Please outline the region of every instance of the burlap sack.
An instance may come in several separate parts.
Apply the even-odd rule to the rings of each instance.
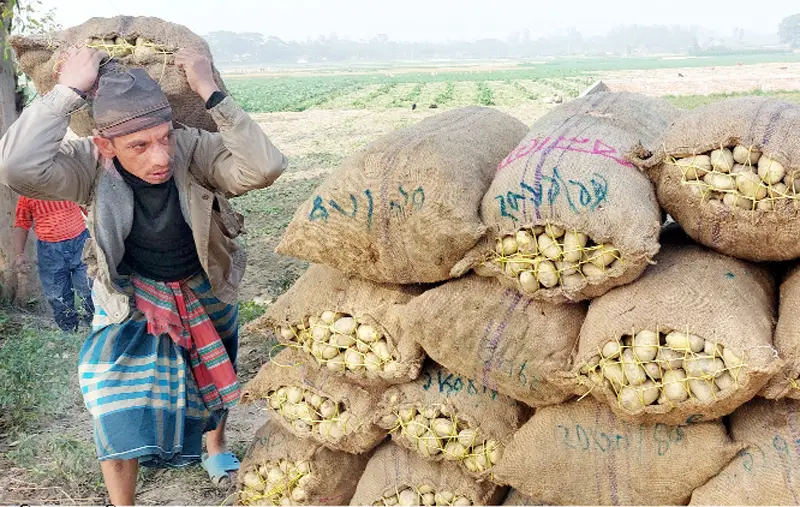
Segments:
[[[375,372],[362,369],[355,371],[348,369],[340,375],[359,385],[392,384],[407,382],[416,378],[419,374],[424,357],[421,347],[404,331],[400,329],[399,308],[424,291],[424,287],[419,285],[400,285],[378,284],[347,275],[325,265],[312,265],[285,294],[279,297],[263,316],[249,325],[248,331],[270,337],[275,336],[280,342],[303,352],[309,364],[325,368],[330,361],[316,358],[311,352],[310,346],[303,347],[302,343],[311,343],[303,337],[304,333],[296,328],[307,323],[309,316],[319,317],[325,310],[351,315],[358,323],[371,326],[383,337],[395,353],[396,359],[391,361],[391,368],[385,363],[380,366],[380,371]],[[280,328],[294,328],[292,335],[282,336]],[[336,346],[341,354],[348,349]],[[332,327],[318,322],[317,327]],[[365,360],[365,354],[360,352],[359,357]]]
[[[483,236],[485,229],[478,215],[480,201],[493,178],[495,167],[524,137],[527,127],[520,121],[495,109],[476,107],[467,107],[438,114],[410,127],[385,135],[342,163],[298,210],[276,250],[280,253],[327,265],[376,282],[393,283],[435,282],[450,278],[450,269]]]
[[[284,349],[261,368],[257,375],[247,383],[242,392],[242,404],[269,398],[269,393],[276,391],[282,387],[293,386],[331,400],[338,405],[334,416],[326,418],[345,427],[342,436],[338,435],[325,423],[325,419],[318,410],[313,410],[308,416],[297,418],[314,427],[312,431],[304,431],[290,421],[290,413],[286,404],[276,408],[272,404],[272,400],[268,403],[270,415],[284,427],[297,436],[312,439],[332,449],[353,453],[363,453],[377,446],[387,435],[387,431],[374,424],[375,409],[384,390],[375,388],[369,389],[350,384],[337,377],[331,376],[328,372],[305,364],[304,357],[292,349]]]
[[[779,315],[774,336],[774,345],[779,355],[784,362],[784,368],[774,376],[760,394],[769,399],[790,398],[800,400],[800,310],[800,267],[795,266],[789,273],[780,286]]]
[[[505,489],[488,482],[478,482],[471,478],[456,465],[449,462],[430,462],[389,441],[377,448],[365,469],[350,505],[391,505],[384,502],[382,498],[396,495],[405,489],[411,488],[418,494],[431,492],[435,495],[448,492],[468,499],[472,505],[495,505],[501,499]],[[441,502],[436,505],[452,505],[452,503]],[[424,505],[420,503],[413,505]]]
[[[689,501],[692,491],[720,471],[742,447],[730,441],[721,422],[705,422],[673,427],[661,424],[649,425],[634,425],[617,418],[607,406],[588,398],[580,401],[538,409],[535,414],[517,433],[508,447],[495,472],[497,480],[547,504],[564,505],[685,505]]]
[[[377,408],[377,423],[391,432],[393,441],[434,461],[446,460],[458,462],[466,470],[479,479],[492,479],[494,466],[488,458],[489,449],[496,450],[495,457],[501,455],[514,433],[523,424],[528,410],[516,401],[484,386],[480,382],[456,375],[432,361],[427,361],[419,378],[412,382],[387,388]],[[461,429],[476,430],[478,436],[473,439],[463,454],[455,450],[448,452],[444,451],[448,443],[459,438],[434,437],[435,425],[432,421],[439,418],[450,419],[457,421],[459,433]],[[472,459],[482,459],[482,467],[470,470]],[[404,413],[409,410],[423,419],[410,420]],[[408,432],[422,428],[424,433],[415,437]]]
[[[659,203],[686,231],[696,241],[718,251],[735,257],[754,261],[787,260],[800,257],[800,243],[795,240],[800,234],[797,199],[790,187],[788,197],[774,200],[775,211],[731,208],[702,194],[694,194],[692,185],[684,178],[684,170],[666,162],[738,144],[756,149],[783,165],[788,175],[800,170],[800,139],[796,134],[800,125],[800,107],[782,101],[761,97],[744,97],[720,101],[694,110],[675,121],[665,133],[664,137],[645,149],[640,149],[640,155],[632,158],[647,171],[656,186]]]
[[[629,93],[600,93],[573,100],[553,110],[536,122],[520,145],[499,165],[497,174],[482,202],[481,217],[490,230],[487,238],[454,267],[453,274],[458,275],[477,267],[484,276],[496,276],[505,283],[524,293],[517,277],[507,275],[495,261],[500,261],[495,251],[496,240],[525,228],[549,224],[585,234],[596,244],[610,244],[618,250],[618,260],[606,267],[599,276],[579,271],[578,281],[566,284],[559,273],[558,284],[549,289],[544,286],[530,293],[535,298],[551,302],[578,301],[599,296],[612,287],[628,283],[638,277],[658,250],[660,212],[651,183],[624,155],[638,142],[654,141],[681,111],[663,100]]]
[[[547,505],[534,499],[527,496],[512,488],[510,488],[504,500],[501,505],[508,506],[530,506]]]
[[[339,451],[334,451],[310,440],[297,438],[285,430],[274,421],[269,421],[257,431],[237,474],[238,482],[238,505],[270,505],[268,498],[271,493],[290,497],[299,488],[306,494],[294,497],[292,505],[346,505],[354,494],[359,479],[369,459],[369,454],[351,454]],[[290,476],[287,481],[269,489],[265,488],[267,474],[261,471],[278,465],[279,460],[286,460],[292,463],[305,462],[310,466],[309,479],[295,480],[300,475],[296,469],[290,470]],[[245,477],[252,481],[252,474],[256,474],[260,482],[257,491],[245,484]],[[302,497],[306,498],[298,501]]]
[[[690,505],[800,505],[800,487],[796,480],[800,465],[797,460],[797,440],[798,414],[800,402],[788,399],[773,401],[756,398],[738,409],[730,418],[730,431],[734,441],[748,446],[716,476],[693,493]]]
[[[586,306],[582,304],[558,305],[534,301],[500,284],[497,280],[471,274],[428,291],[400,309],[406,335],[420,343],[430,357],[450,370],[465,377],[479,380],[481,384],[531,406],[540,406],[559,403],[570,397],[571,393],[564,390],[563,375],[569,368],[569,359],[576,346],[581,325],[586,314]]]
[[[134,45],[145,39],[160,47],[155,51],[146,50],[128,51],[125,56],[115,56],[113,60],[118,68],[144,68],[153,79],[157,80],[172,106],[175,121],[208,131],[217,131],[217,125],[205,108],[203,100],[189,88],[183,71],[175,66],[173,53],[184,47],[212,59],[211,52],[205,40],[184,26],[153,17],[116,16],[112,18],[94,17],[80,25],[63,30],[47,37],[31,37],[15,36],[8,39],[17,56],[19,68],[32,79],[39,94],[43,95],[51,90],[57,82],[57,67],[69,47],[83,46],[92,38],[115,40],[119,37]],[[95,126],[90,107],[71,114],[70,128],[80,137],[90,136]],[[226,91],[218,71],[214,68],[214,78],[221,90]],[[121,50],[109,47],[106,51],[113,55]],[[101,69],[101,74],[115,65],[105,64]]]
[[[772,345],[772,335],[776,313],[776,305],[773,279],[764,268],[719,254],[698,245],[664,245],[656,258],[656,265],[649,268],[640,279],[626,286],[617,288],[591,302],[582,328],[573,373],[578,382],[577,395],[590,391],[599,400],[605,400],[619,416],[636,422],[676,424],[703,419],[710,420],[729,414],[754,396],[782,366]],[[632,412],[623,407],[616,392],[622,391],[609,382],[598,384],[595,377],[580,370],[588,362],[594,363],[608,342],[616,343],[624,335],[632,335],[645,330],[662,332],[673,331],[691,334],[722,346],[744,362],[742,368],[728,369],[731,365],[725,360],[725,370],[736,378],[734,385],[715,394],[708,404],[691,394],[685,401],[650,404]],[[685,359],[695,360],[706,352],[680,352],[680,360],[673,367],[686,369]],[[645,381],[652,381],[663,394],[664,388],[660,380],[649,375]],[[667,369],[665,356],[656,361],[662,373]],[[694,375],[687,372],[687,378],[702,381],[705,377],[695,371]],[[667,348],[663,342],[658,345],[658,353]],[[595,371],[603,370],[602,364]]]

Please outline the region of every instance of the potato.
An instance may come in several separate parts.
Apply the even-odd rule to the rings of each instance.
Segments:
[[[718,173],[708,173],[703,177],[703,181],[715,190],[724,192],[736,189],[736,185],[734,177],[728,174]]]
[[[662,373],[663,375],[662,369],[657,362],[648,362],[644,363],[643,367],[646,373],[649,378],[657,380],[662,378]]]
[[[689,376],[696,377],[712,376],[716,377],[722,374],[725,370],[725,365],[721,359],[706,355],[698,355],[684,358],[684,369]]]
[[[606,343],[603,347],[602,352],[602,356],[606,358],[614,358],[620,355],[622,349],[621,344],[617,341],[613,341]]]
[[[629,411],[634,412],[646,406],[654,403],[658,399],[660,392],[658,387],[652,380],[647,380],[638,387],[624,386],[620,392],[619,399],[622,407]]]
[[[737,145],[733,151],[733,155],[734,161],[739,164],[750,165],[755,165],[758,161],[761,156],[761,152],[755,149],[746,147],[741,145]]]
[[[627,384],[631,386],[637,386],[643,384],[647,379],[647,377],[643,367],[639,363],[635,357],[632,349],[628,348],[623,351],[622,356],[622,364],[626,379],[627,379]]]
[[[552,238],[555,239],[562,237],[565,233],[565,230],[562,228],[553,224],[545,224],[545,233]]]
[[[687,400],[689,397],[689,392],[686,385],[686,373],[682,370],[677,369],[664,371],[662,378],[662,388],[665,396],[672,402],[681,402]]]
[[[350,335],[355,333],[357,327],[355,319],[352,317],[343,317],[337,320],[336,320],[332,327],[333,327],[333,332],[343,335]]]
[[[553,260],[560,260],[562,253],[561,247],[553,238],[546,234],[542,234],[537,239],[539,251],[548,259]]]
[[[564,289],[567,290],[573,289],[579,287],[583,284],[584,280],[583,276],[578,273],[574,273],[566,275],[562,275],[560,279],[561,284]]]
[[[709,403],[713,402],[719,389],[714,382],[701,379],[689,379],[688,381],[691,392],[701,403]]]
[[[659,334],[652,331],[642,330],[633,338],[633,351],[634,355],[639,361],[644,362],[653,361],[657,355],[659,347]]]
[[[785,197],[789,195],[789,189],[786,183],[778,183],[770,186],[767,191],[767,195],[771,198],[776,198]]]
[[[763,181],[771,185],[779,183],[785,177],[785,170],[782,164],[777,161],[762,155],[758,162],[758,175]]]
[[[556,261],[555,264],[557,270],[562,277],[570,275],[577,273],[578,269],[578,265],[570,262],[560,261]]]
[[[591,263],[587,262],[587,263],[581,265],[581,271],[586,278],[588,282],[600,283],[604,281],[608,278],[604,267],[598,267]]]
[[[756,203],[756,209],[762,211],[773,211],[775,206],[773,201],[769,200],[761,200]]]
[[[685,353],[665,347],[661,347],[658,351],[658,355],[656,355],[656,360],[663,370],[675,370],[683,366],[683,360]]]
[[[741,172],[736,175],[736,182],[738,190],[743,196],[758,200],[763,199],[767,194],[767,187],[762,182],[760,177],[754,173],[750,172]]]
[[[683,172],[686,179],[691,180],[695,180],[699,179],[712,170],[710,157],[706,155],[697,155],[679,159],[674,161],[674,165],[680,168]]]
[[[710,159],[713,170],[714,169],[721,172],[728,173],[733,168],[734,162],[734,158],[732,152],[726,148],[713,150],[710,155]]]
[[[738,208],[742,209],[751,210],[756,207],[756,203],[754,200],[738,195],[734,193],[726,193],[723,198],[723,203],[730,208]]]
[[[363,324],[358,327],[357,333],[357,338],[362,341],[366,343],[371,343],[379,339],[379,335],[377,331],[371,326]]]
[[[589,254],[589,262],[600,268],[605,268],[619,258],[619,251],[610,245],[600,244]]]
[[[537,248],[537,243],[536,239],[532,236],[530,232],[526,230],[521,230],[516,232],[515,238],[516,240],[518,251],[522,253],[536,254],[538,249]]]
[[[604,377],[610,381],[615,390],[618,390],[627,383],[627,378],[620,363],[605,361],[602,361],[600,366]]]
[[[559,281],[559,277],[556,269],[553,263],[549,261],[543,261],[537,265],[537,277],[540,284],[546,288],[551,288],[557,285]]]
[[[575,263],[581,260],[583,250],[588,242],[588,237],[584,234],[575,231],[565,232],[563,243],[563,256],[564,260],[570,263]]]
[[[528,294],[532,294],[536,292],[539,288],[539,283],[535,275],[532,271],[523,271],[519,276],[519,282],[522,287],[523,291]]]
[[[694,335],[674,331],[666,335],[666,342],[667,346],[677,351],[686,351],[699,352],[703,350],[706,341]]]
[[[516,253],[518,250],[518,246],[515,237],[511,236],[505,236],[502,240],[502,253],[507,256]]]
[[[719,389],[723,391],[729,389],[736,387],[736,382],[733,377],[729,372],[725,371],[719,376],[715,379],[715,383]]]

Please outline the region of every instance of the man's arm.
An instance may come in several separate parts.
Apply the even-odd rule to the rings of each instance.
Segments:
[[[13,123],[0,141],[0,182],[20,194],[28,197],[50,200],[67,200],[84,204],[88,200],[96,173],[97,160],[90,139],[64,142],[69,122],[69,115],[84,105],[85,101],[75,90],[89,90],[97,76],[97,67],[103,54],[88,48],[71,52],[62,66],[58,84],[48,93],[22,112],[18,120]]]
[[[25,256],[25,248],[30,229],[33,221],[31,211],[25,198],[22,197],[18,199],[14,226],[12,230],[12,251],[14,255],[14,268],[21,273],[27,271],[27,260]]]
[[[252,190],[269,186],[283,173],[288,163],[283,154],[275,147],[256,122],[229,97],[226,97],[209,110],[219,128],[219,133],[201,132],[201,137],[195,152],[195,160],[207,173],[209,181],[221,190],[230,195],[240,195]],[[183,50],[176,55],[176,63],[185,70],[188,84],[204,101],[208,101],[213,94],[219,90],[213,78],[210,62],[203,56]]]

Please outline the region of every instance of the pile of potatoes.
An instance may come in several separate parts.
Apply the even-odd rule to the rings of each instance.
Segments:
[[[736,388],[744,361],[742,356],[723,346],[694,335],[672,330],[642,330],[633,335],[625,335],[621,339],[607,342],[598,353],[587,361],[579,370],[579,374],[586,377],[595,385],[609,384],[617,394],[620,406],[627,411],[635,412],[649,405],[656,404],[673,406],[690,399],[702,403],[712,403],[720,392]]]
[[[420,486],[412,487],[398,488],[398,492],[391,492],[386,494],[379,500],[372,504],[377,506],[469,506],[474,504],[465,496],[448,491],[437,492],[433,486],[425,484]]]
[[[319,365],[326,367],[334,373],[341,374],[348,372],[371,374],[383,378],[392,378],[398,370],[398,354],[392,342],[372,326],[359,322],[352,316],[328,310],[323,312],[318,316],[309,316],[301,325],[281,327],[279,331],[285,341],[294,343]]]
[[[256,469],[248,471],[244,474],[242,481],[242,488],[239,494],[239,504],[244,505],[280,505],[284,506],[299,505],[308,499],[306,488],[312,479],[310,462],[304,461],[293,461],[282,459],[275,461],[269,461],[262,464]]]
[[[478,430],[472,428],[456,414],[443,413],[440,406],[428,406],[419,410],[413,407],[400,409],[397,413],[383,416],[378,425],[394,433],[393,437],[402,439],[422,456],[428,458],[440,455],[446,460],[457,461],[470,472],[475,473],[485,472],[498,463],[502,454],[501,444],[497,441],[484,439]]]
[[[350,413],[343,404],[309,390],[296,386],[284,386],[268,393],[269,406],[287,420],[298,435],[305,437],[315,434],[327,439],[337,442],[356,429]]]
[[[524,292],[531,294],[541,289],[551,289],[559,286],[568,289],[578,286],[585,280],[591,284],[600,284],[608,279],[607,271],[622,262],[620,253],[612,244],[597,244],[586,235],[577,231],[568,231],[552,223],[518,230],[514,235],[507,235],[498,239],[491,259],[485,261],[495,265],[509,278],[517,278]],[[483,276],[493,276],[482,265],[475,268],[476,273]]]
[[[678,167],[683,173],[683,180],[696,195],[721,202],[731,208],[737,207],[742,209],[767,211],[774,210],[775,200],[794,198],[800,189],[800,175],[788,173],[780,162],[770,158],[754,148],[738,145],[730,147],[722,147],[705,154],[676,159],[669,159],[668,164]]]

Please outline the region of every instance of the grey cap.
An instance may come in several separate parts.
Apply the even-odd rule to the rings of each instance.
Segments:
[[[159,84],[150,77],[143,69],[136,68],[125,71],[113,70],[104,74],[100,77],[92,104],[92,109],[97,130],[102,137],[111,138],[122,136],[172,121],[173,115],[171,107]]]

